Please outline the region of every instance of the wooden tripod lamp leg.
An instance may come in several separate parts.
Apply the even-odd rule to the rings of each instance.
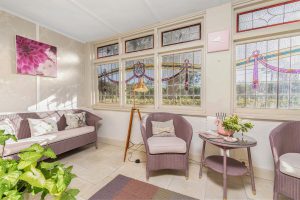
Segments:
[[[131,110],[130,117],[130,119],[128,128],[128,132],[126,142],[124,154],[124,158],[123,160],[125,163],[127,152],[129,145],[131,135],[131,131],[132,127],[133,117],[135,110],[133,107]]]

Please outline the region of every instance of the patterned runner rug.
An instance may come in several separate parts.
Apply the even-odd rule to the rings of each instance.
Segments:
[[[195,200],[194,198],[190,197],[168,190],[159,187],[137,180],[121,175],[119,175],[111,181],[92,196],[89,200]]]

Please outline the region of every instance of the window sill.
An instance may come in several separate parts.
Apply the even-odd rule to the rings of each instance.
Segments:
[[[155,109],[154,107],[150,106],[138,106],[138,105],[135,107],[139,108],[142,113],[162,112],[166,112],[178,114],[188,116],[193,116],[206,117],[204,110],[202,109],[196,108],[195,110],[195,107],[187,108],[188,107],[180,108],[172,106],[168,107],[163,107]],[[110,105],[96,104],[91,107],[95,110],[115,111],[124,112],[130,112],[131,108],[131,106],[127,106],[121,107],[117,105]]]
[[[287,121],[293,121],[300,120],[300,110],[287,110],[265,109],[264,110],[258,109],[246,109],[236,108],[234,111],[237,115],[244,119],[264,121],[278,121],[282,122]],[[143,113],[162,112],[166,112],[178,114],[186,116],[205,117],[212,115],[207,115],[203,109],[195,108],[196,107],[189,108],[187,107],[181,108],[174,106],[167,106],[155,109],[155,108],[151,106],[145,107],[137,106],[140,110]],[[127,106],[121,107],[118,105],[112,105],[96,104],[92,106],[92,109],[97,110],[111,111],[124,112],[130,112],[132,106]]]
[[[234,110],[234,114],[235,113],[242,118],[246,119],[255,120],[275,121],[294,121],[299,120],[300,122],[300,110],[289,110],[269,109],[251,109],[241,108],[237,108]]]

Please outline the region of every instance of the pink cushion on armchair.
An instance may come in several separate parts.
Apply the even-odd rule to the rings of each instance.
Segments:
[[[149,150],[150,154],[172,153],[186,153],[186,142],[180,138],[178,137],[151,137],[146,141],[148,142]]]

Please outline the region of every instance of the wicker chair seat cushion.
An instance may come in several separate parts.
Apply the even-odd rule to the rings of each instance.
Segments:
[[[149,150],[150,154],[154,154],[171,153],[186,153],[186,142],[180,138],[178,137],[151,137],[146,141],[148,142]]]
[[[300,178],[300,153],[285,153],[287,154],[283,154],[279,159],[280,163],[280,171],[285,174],[298,178]]]

